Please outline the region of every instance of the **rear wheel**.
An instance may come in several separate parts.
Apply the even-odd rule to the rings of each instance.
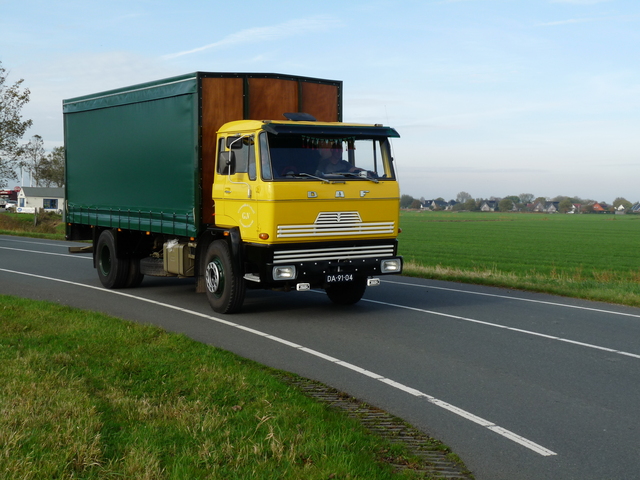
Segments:
[[[354,281],[350,283],[340,283],[328,285],[325,290],[330,300],[335,303],[341,305],[351,305],[357,303],[362,298],[367,286],[367,281],[365,277],[361,279],[354,279]]]
[[[129,259],[118,258],[116,254],[115,239],[113,232],[110,230],[104,230],[100,235],[97,243],[96,252],[97,269],[99,278],[104,287],[111,289],[123,288],[126,285],[129,274]]]
[[[231,256],[227,242],[223,240],[216,240],[208,248],[205,258],[205,273],[206,293],[210,304],[213,310],[219,313],[234,313],[240,310],[244,299],[245,291],[245,285],[244,280],[236,268]]]

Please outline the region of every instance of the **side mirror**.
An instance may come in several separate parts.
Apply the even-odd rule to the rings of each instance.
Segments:
[[[225,175],[231,175],[235,174],[236,164],[235,152],[231,150],[232,151],[226,151],[220,152],[219,163],[219,173]]]
[[[241,149],[243,145],[242,137],[238,135],[234,136],[232,136],[226,137],[226,147],[234,150],[237,149]]]

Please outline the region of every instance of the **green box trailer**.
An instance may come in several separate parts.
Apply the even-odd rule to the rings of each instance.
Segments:
[[[63,101],[66,168],[67,235],[70,240],[93,239],[92,227],[107,227],[195,237],[209,224],[214,224],[211,196],[214,168],[216,132],[226,122],[244,119],[284,119],[283,112],[307,112],[319,120],[333,122],[342,120],[342,82],[338,81],[280,74],[196,72],[189,74],[74,98]]]

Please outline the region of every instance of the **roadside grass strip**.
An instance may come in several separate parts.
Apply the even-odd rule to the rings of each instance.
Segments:
[[[142,326],[97,313],[0,295],[0,478],[9,479],[79,478],[84,479],[130,478],[141,479],[236,479],[263,478],[298,479],[360,478],[365,479],[426,478],[409,468],[398,472],[391,464],[410,464],[412,460],[405,449],[369,433],[356,421],[303,395],[299,390],[277,379],[273,371],[230,353],[151,326]]]

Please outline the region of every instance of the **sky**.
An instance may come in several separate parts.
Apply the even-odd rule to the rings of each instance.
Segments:
[[[537,197],[569,196],[611,203],[620,196],[634,203],[640,200],[640,4],[634,0],[322,0],[284,0],[231,2],[191,0],[184,2],[157,0],[0,0],[0,62],[9,73],[7,85],[22,78],[32,97],[21,113],[34,122],[23,141],[40,134],[47,150],[63,145],[62,100],[69,98],[197,71],[277,73],[343,80],[343,121],[392,125],[402,136],[392,142],[402,193],[416,198],[454,200],[461,191],[477,199],[530,193]]]

